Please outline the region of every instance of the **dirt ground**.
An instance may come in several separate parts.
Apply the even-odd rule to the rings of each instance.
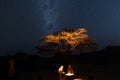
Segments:
[[[74,71],[76,78],[81,78],[83,80],[88,80],[89,76],[92,76],[93,80],[113,80],[117,79],[115,80],[120,80],[120,75],[119,77],[120,73],[119,75],[120,69],[120,64],[104,65],[91,65],[83,64],[85,65],[77,64],[71,64],[74,70]],[[20,74],[20,78],[18,79],[23,80],[59,80],[58,73],[57,74],[57,69],[53,69],[55,70],[51,69],[51,71],[49,68],[49,70],[45,68],[43,68],[38,72],[21,72]]]

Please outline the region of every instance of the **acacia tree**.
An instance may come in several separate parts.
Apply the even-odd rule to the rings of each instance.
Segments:
[[[43,52],[50,54],[50,53],[53,54],[60,55],[64,55],[68,54],[69,55],[75,52],[75,51],[79,51],[80,52],[86,50],[93,50],[97,49],[97,46],[93,39],[87,36],[89,35],[86,34],[87,30],[84,28],[80,28],[76,30],[70,29],[65,29],[64,31],[55,33],[53,34],[48,35],[44,37],[39,40],[40,43],[36,48],[40,51],[38,52],[43,54]]]

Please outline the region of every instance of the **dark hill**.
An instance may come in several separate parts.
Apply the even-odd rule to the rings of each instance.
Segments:
[[[63,60],[68,60],[67,61],[69,62],[67,63],[80,64],[87,64],[102,65],[116,64],[120,64],[119,59],[120,61],[120,46],[107,46],[107,47],[100,51],[89,52],[87,53],[82,53],[79,55],[75,55],[67,56],[67,58],[65,59],[65,56],[64,58],[57,56],[59,57],[54,57],[54,62],[67,62]]]
[[[116,64],[120,64],[119,59],[120,61],[120,46],[107,46],[106,48],[100,51],[96,51],[87,53],[82,53],[78,55],[61,56],[57,56],[50,58],[43,58],[39,56],[35,55],[31,55],[23,53],[24,52],[19,52],[12,56],[11,58],[14,58],[15,63],[15,67],[19,70],[29,71],[34,70],[32,71],[36,70],[41,67],[45,68],[49,66],[49,68],[59,66],[59,64],[84,64],[99,65],[105,65]],[[1,57],[0,61],[4,62],[6,58]],[[10,58],[9,56],[8,60]]]
[[[82,60],[78,62],[84,63],[88,63],[92,64],[90,63],[95,64],[105,64],[103,65],[112,64],[119,64],[120,62],[119,63],[120,57],[120,46],[107,46],[107,47],[100,51],[91,52],[89,53],[81,54],[78,56],[76,57],[80,59],[77,60]]]
[[[17,62],[18,60],[20,64],[21,63],[23,62],[26,63],[26,62],[31,64],[33,63],[34,65],[38,65],[40,63],[45,65],[54,64],[54,63],[57,64],[57,63],[62,64],[66,63],[70,64],[68,63],[79,64],[95,64],[99,65],[97,64],[101,65],[114,64],[119,64],[120,62],[119,63],[120,57],[120,46],[107,46],[107,47],[100,51],[89,52],[87,53],[82,53],[78,55],[61,56],[57,56],[50,58],[42,58],[39,56],[34,55],[30,55],[23,53],[18,53],[14,56]]]

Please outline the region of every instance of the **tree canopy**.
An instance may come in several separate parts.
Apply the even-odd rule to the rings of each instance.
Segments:
[[[97,46],[95,42],[92,38],[88,37],[87,33],[86,35],[87,30],[84,28],[80,28],[76,30],[70,29],[64,29],[62,32],[58,32],[53,34],[48,35],[44,37],[39,40],[40,43],[36,48],[40,50],[41,51],[48,52],[46,53],[61,54],[70,54],[75,52],[73,51],[79,50],[77,51],[89,50],[93,50],[97,49]]]

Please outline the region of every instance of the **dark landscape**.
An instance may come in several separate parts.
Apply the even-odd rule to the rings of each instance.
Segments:
[[[120,61],[119,63],[120,57],[120,46],[109,46],[103,49],[103,50],[91,52],[85,53],[84,54],[82,53],[78,55],[70,55],[65,58],[62,56],[56,56],[49,58],[43,58],[39,56],[35,55],[32,55],[21,52],[16,53],[15,55],[3,56],[0,57],[0,80],[7,80],[8,72],[8,62],[10,58],[12,58],[14,59],[14,63],[16,75],[16,80],[59,80],[57,69],[58,69],[60,65],[65,65],[65,68],[68,64],[72,65],[75,73],[76,78],[81,78],[84,80],[89,80],[89,76],[92,76],[93,80],[112,80],[116,79],[119,80],[120,78],[119,74],[120,68]]]
[[[62,80],[116,80],[120,80],[120,40],[120,0],[0,0],[0,80]],[[72,76],[65,75],[69,72],[72,73]]]

